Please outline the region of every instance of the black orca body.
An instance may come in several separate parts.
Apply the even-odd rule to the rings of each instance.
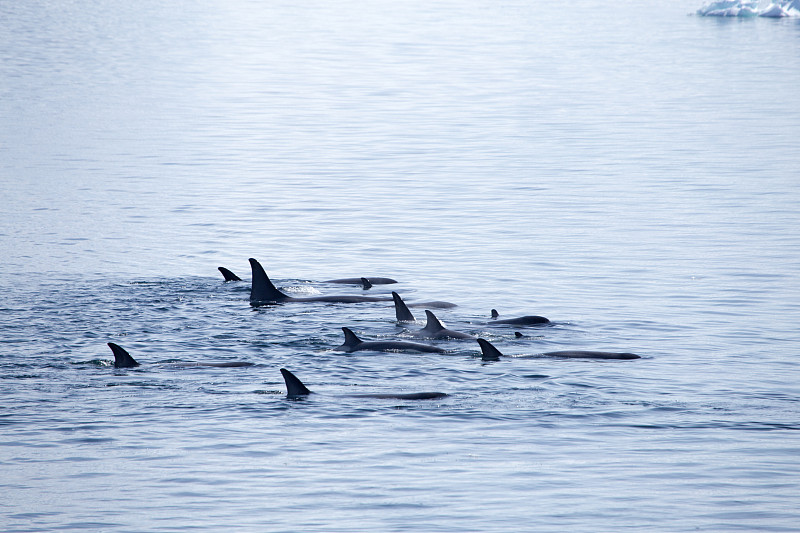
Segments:
[[[350,296],[352,295],[332,296],[302,297],[297,298],[289,296],[283,293],[275,287],[258,261],[251,257],[249,261],[251,265],[252,273],[252,282],[250,298],[250,305],[257,306],[275,303],[294,302],[318,302],[341,303],[351,303],[370,302],[389,301],[389,297]]]
[[[449,395],[441,392],[420,392],[418,393],[400,393],[354,394],[346,396],[353,397],[366,398],[389,399],[422,400],[443,398]],[[302,398],[312,393],[296,376],[286,369],[282,368],[280,370],[284,378],[287,389],[287,398]]]
[[[444,301],[434,301],[414,303],[405,303],[398,293],[394,292],[391,293],[394,303],[397,322],[413,322],[416,320],[408,307],[441,308],[450,308],[457,307],[457,305],[453,303]]]
[[[512,325],[525,326],[549,324],[550,320],[545,317],[536,315],[530,315],[508,319],[498,319],[499,314],[496,309],[491,309],[492,320],[487,324],[491,325],[495,324],[502,325]]]
[[[396,320],[399,322],[414,322],[415,318],[411,312],[408,307],[399,295],[399,294],[393,291],[391,296],[393,297],[396,315]]]
[[[395,280],[390,278],[378,277],[361,277],[359,278],[347,278],[328,280],[324,281],[324,283],[344,284],[359,285],[364,285],[364,279],[371,285],[382,285],[399,283]]]
[[[476,337],[471,335],[446,328],[432,312],[426,309],[427,324],[423,329],[413,332],[415,336],[432,339],[465,339],[476,340]]]
[[[401,341],[363,341],[359,338],[348,328],[342,327],[345,336],[345,340],[344,344],[336,348],[337,351],[342,351],[350,353],[357,351],[412,351],[432,353],[444,353],[447,351],[438,347],[417,343]]]
[[[132,368],[140,365],[125,349],[114,343],[109,342],[108,345],[111,349],[115,358],[114,368]],[[253,366],[254,363],[239,361],[231,362],[200,362],[178,363],[171,363],[167,366],[174,367],[218,367],[222,368],[239,367]]]
[[[226,282],[233,281],[243,281],[238,276],[228,269],[224,267],[218,267],[218,271],[219,270],[223,276]]]
[[[557,351],[553,352],[547,352],[534,356],[528,357],[547,357],[570,358],[599,359],[629,360],[642,358],[640,356],[632,353],[590,351]],[[483,361],[497,361],[504,355],[493,345],[485,339],[479,338],[477,341],[481,348]]]

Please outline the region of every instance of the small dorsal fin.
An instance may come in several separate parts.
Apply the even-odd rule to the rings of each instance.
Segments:
[[[250,298],[250,303],[283,301],[289,298],[275,287],[258,261],[251,257],[249,260],[252,272],[252,282]]]
[[[363,277],[361,277],[361,282],[364,290],[368,290],[368,289],[372,288],[372,284],[367,278]]]
[[[124,349],[115,343],[108,342],[107,344],[114,354],[115,359],[114,368],[129,368],[141,365]]]
[[[238,276],[228,269],[220,266],[218,269],[223,276],[226,282],[233,281],[243,281]]]
[[[396,316],[396,320],[399,322],[411,322],[416,321],[414,317],[407,306],[402,299],[396,292],[392,292],[392,294],[395,306]]]
[[[425,310],[427,321],[426,325],[423,329],[428,332],[435,333],[446,328],[433,313],[429,310]]]
[[[482,360],[487,361],[497,361],[503,354],[488,341],[479,337],[477,340],[481,348],[482,352]]]
[[[280,370],[284,378],[287,389],[287,396],[290,397],[304,396],[310,394],[311,392],[297,377],[285,368],[281,368]]]
[[[493,319],[497,319],[499,316],[499,314],[496,309],[491,309],[491,318]]]
[[[525,337],[525,335],[518,331],[515,332],[515,337],[517,338],[521,338]]]
[[[342,327],[345,337],[345,341],[343,345],[349,348],[357,346],[363,342],[353,331],[346,327]]]

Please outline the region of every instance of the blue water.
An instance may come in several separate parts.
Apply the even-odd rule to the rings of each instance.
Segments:
[[[799,152],[800,20],[712,19],[694,15],[701,2],[371,2],[204,2],[0,2],[0,292],[0,531],[276,531],[800,531],[800,163]],[[449,327],[485,337],[511,357],[568,349],[627,351],[643,355],[636,361],[590,361],[519,357],[484,364],[474,341],[433,341],[448,354],[336,353],[345,325],[366,339],[409,339],[419,324],[397,328],[391,304],[289,304],[255,309],[249,305],[249,256],[259,259],[275,282],[293,295],[363,293],[362,288],[321,283],[335,277],[391,276],[401,283],[371,288],[370,295],[396,290],[409,301],[447,300],[459,307],[435,311]],[[554,321],[516,340],[513,329],[486,326],[491,307],[505,316],[540,314]],[[350,393],[447,391],[444,400],[418,401],[353,398]],[[287,400],[279,367],[292,369],[315,393],[303,401]],[[248,368],[178,368],[157,363],[237,360],[256,363]],[[116,371],[107,341],[126,347],[142,366]],[[220,264],[246,278],[243,283],[222,283]]]

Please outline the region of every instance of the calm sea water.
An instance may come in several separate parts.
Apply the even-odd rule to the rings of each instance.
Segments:
[[[800,158],[800,20],[711,20],[693,15],[700,2],[304,2],[0,2],[0,291],[0,528],[4,531],[283,531],[800,531]],[[277,284],[296,294],[362,294],[361,288],[320,283],[333,277],[391,276],[400,284],[374,287],[369,294],[401,293],[408,300],[448,300],[459,307],[436,312],[452,328],[487,337],[506,354],[528,356],[556,349],[630,350],[644,357],[633,362],[514,358],[483,364],[474,341],[436,341],[448,354],[334,353],[346,325],[367,339],[409,337],[395,322],[390,304],[293,304],[251,309],[247,257],[257,257]],[[505,315],[542,314],[555,323],[516,340],[513,330],[485,326],[491,307]],[[349,393],[444,391],[451,396],[433,401],[363,399]],[[280,367],[294,371],[316,393],[303,401],[286,400]],[[174,368],[156,363],[233,360],[255,362],[250,368]],[[143,366],[115,371],[108,341],[124,345]],[[222,283],[220,264],[237,272],[246,282]]]

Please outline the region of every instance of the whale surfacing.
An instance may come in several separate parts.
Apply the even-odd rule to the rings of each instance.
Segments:
[[[416,393],[385,393],[363,394],[350,394],[345,396],[351,397],[364,398],[389,399],[420,400],[437,399],[447,397],[448,393],[436,392],[418,392]],[[312,393],[295,375],[285,368],[280,369],[284,379],[287,389],[287,398],[292,399],[297,399],[305,397]]]
[[[228,282],[233,281],[243,281],[238,276],[228,269],[220,266],[218,269],[223,276],[224,277],[224,281]]]
[[[446,353],[445,349],[429,345],[417,343],[401,341],[362,341],[353,331],[346,327],[342,327],[345,337],[345,343],[335,349],[338,351],[342,351],[350,353],[357,351],[412,351],[432,353]]]
[[[397,322],[414,322],[415,318],[407,306],[398,293],[393,291],[392,295],[394,302],[396,317]]]
[[[127,351],[115,343],[109,342],[107,344],[114,354],[115,359],[114,368],[132,368],[140,365]]]
[[[516,356],[523,358],[536,358],[541,357],[595,359],[624,360],[640,359],[640,356],[632,353],[619,352],[586,351],[574,350],[547,352],[532,356]],[[479,344],[482,352],[482,360],[487,361],[497,361],[504,356],[495,346],[485,339],[479,338],[476,340]]]
[[[492,320],[487,324],[491,325],[493,324],[516,325],[522,326],[537,325],[542,325],[549,324],[550,320],[545,317],[536,315],[528,315],[520,317],[508,319],[498,319],[499,315],[496,309],[492,309],[491,314]]]
[[[195,367],[210,367],[227,368],[253,366],[254,363],[239,361],[234,361],[230,362],[198,362],[176,363],[169,363],[164,365],[172,368]],[[109,342],[107,344],[114,354],[115,359],[114,368],[132,368],[140,365],[127,351],[115,343]]]
[[[359,278],[345,278],[329,280],[324,281],[323,283],[341,284],[360,285],[364,285],[364,279],[371,285],[377,285],[394,284],[399,283],[395,280],[390,278],[380,277],[361,277]]]
[[[249,261],[251,265],[252,273],[252,281],[250,299],[250,305],[257,306],[287,302],[318,302],[341,303],[352,303],[369,302],[390,301],[388,297],[353,296],[349,295],[335,296],[297,297],[291,297],[283,293],[274,286],[261,265],[256,259],[250,257]]]
[[[414,332],[414,335],[424,338],[437,339],[465,339],[476,340],[476,337],[471,335],[446,328],[430,310],[426,310],[427,323],[425,327],[420,330]]]

